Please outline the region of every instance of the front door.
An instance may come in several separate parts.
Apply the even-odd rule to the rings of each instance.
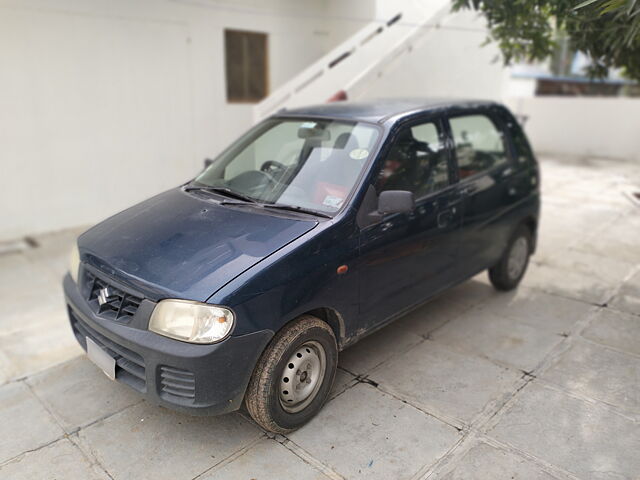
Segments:
[[[360,267],[360,327],[367,329],[421,302],[450,285],[455,277],[453,270],[455,265],[458,247],[456,233],[461,221],[460,196],[452,182],[452,172],[450,154],[446,146],[443,124],[438,119],[411,124],[402,128],[395,135],[392,146],[380,167],[375,186],[376,194],[388,190],[407,190],[413,192],[416,200],[415,208],[411,213],[393,214],[386,216],[376,223],[363,228],[360,233],[361,262]]]

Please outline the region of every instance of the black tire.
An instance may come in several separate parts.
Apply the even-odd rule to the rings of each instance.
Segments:
[[[530,229],[524,225],[520,225],[511,238],[507,247],[500,261],[493,267],[489,269],[489,277],[492,284],[497,290],[508,291],[517,287],[526,272],[532,248],[532,238]],[[524,263],[518,269],[510,268],[510,257],[517,255],[516,250],[522,249],[523,242],[526,242],[526,255],[523,261]]]
[[[245,396],[245,405],[249,413],[256,423],[266,430],[276,433],[285,434],[295,430],[303,425],[319,412],[327,398],[334,380],[338,361],[338,350],[335,336],[328,324],[316,317],[309,315],[305,315],[286,326],[277,333],[260,358],[251,377]],[[283,392],[288,392],[284,382],[292,386],[294,381],[298,387],[306,388],[309,380],[313,380],[313,390],[307,398],[308,404],[285,397]],[[312,361],[319,361],[315,365],[322,365],[320,348],[324,351],[324,369],[317,368],[315,379],[311,370],[308,376],[303,376],[305,372],[300,373],[303,368],[308,368]],[[309,363],[303,364],[289,375],[285,369],[290,369],[292,356],[297,363],[296,356],[300,358],[299,362],[308,362],[304,355],[308,355]],[[297,408],[302,407],[301,411],[287,411],[287,408]],[[293,407],[285,406],[287,401],[294,401]],[[290,375],[294,380],[289,380]]]

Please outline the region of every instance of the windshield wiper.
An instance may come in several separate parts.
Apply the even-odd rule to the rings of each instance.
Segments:
[[[304,213],[325,218],[332,218],[332,216],[322,212],[315,210],[293,205],[279,204],[263,204],[262,206],[265,208],[270,208],[291,211],[297,212]]]
[[[202,186],[191,185],[184,188],[185,191],[199,190],[203,190],[209,192],[217,193],[225,196],[241,200],[246,202],[253,203],[258,203],[255,199],[226,187]]]

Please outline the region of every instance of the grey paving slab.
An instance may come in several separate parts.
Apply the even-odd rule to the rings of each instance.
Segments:
[[[67,273],[69,266],[69,258],[72,246],[77,241],[77,237],[89,227],[86,226],[38,236],[36,240],[38,244],[37,248],[27,249],[23,255],[33,262],[41,265],[47,269],[55,280],[61,279]]]
[[[183,415],[145,403],[137,405],[82,430],[78,434],[79,443],[93,454],[114,479],[147,478],[191,478],[205,471],[235,452],[249,445],[263,434],[257,427],[237,414],[214,417],[195,417]]]
[[[613,308],[637,315],[640,315],[640,272],[639,272],[624,283],[613,299],[610,304]],[[638,258],[638,262],[640,262],[640,247],[639,247]]]
[[[356,383],[356,377],[352,374],[338,367],[332,388],[330,393],[330,397],[333,397],[341,393],[348,388]]]
[[[583,341],[575,341],[567,351],[563,353],[551,367],[541,374],[540,378],[557,384],[569,390],[613,405],[631,412],[640,413],[640,357],[618,352],[603,346]]]
[[[640,229],[637,223],[637,218],[640,217],[640,213],[636,212],[634,221],[628,218],[624,218],[612,224],[605,229],[599,231],[597,235],[585,236],[575,247],[576,249],[599,255],[604,258],[613,258],[628,262],[637,263],[640,256],[640,247],[637,240]]]
[[[486,443],[478,442],[467,451],[454,465],[454,469],[447,469],[446,473],[437,474],[430,478],[441,480],[475,480],[498,479],[527,480],[553,480],[566,479],[566,476],[548,473],[542,466],[511,452],[497,448]]]
[[[546,328],[542,326],[536,326],[513,319],[504,317],[489,310],[480,310],[472,309],[461,316],[451,321],[432,334],[433,340],[461,350],[468,351],[527,372],[533,371],[543,360],[564,338],[562,335],[563,329]]]
[[[453,295],[448,295],[446,293],[441,296],[400,318],[394,321],[394,328],[401,330],[408,330],[422,337],[426,337],[432,332],[450,320],[457,317],[470,308],[470,305],[464,302],[455,300],[459,294]]]
[[[515,319],[522,323],[555,332],[569,332],[576,323],[590,316],[595,310],[592,305],[584,302],[521,287],[511,292],[508,292],[478,306],[477,309],[490,311],[502,316]]]
[[[635,262],[622,260],[593,253],[572,249],[556,250],[553,254],[545,256],[543,264],[560,270],[581,274],[595,279],[603,286],[616,287],[635,269],[640,258],[640,250],[638,258]]]
[[[459,440],[460,435],[457,430],[431,417],[367,384],[359,384],[330,402],[325,407],[308,425],[288,436],[294,442],[330,468],[347,478],[388,479],[400,480],[411,478],[426,465],[432,465]]]
[[[0,423],[2,431],[0,438],[0,464],[28,450],[36,449],[53,441],[65,433],[30,390],[28,386],[22,382],[13,382],[0,387]]]
[[[109,480],[107,474],[98,466],[90,462],[72,442],[65,438],[43,448],[26,454],[0,467],[0,478],[15,480],[73,480],[77,479],[88,480]]]
[[[200,477],[204,480],[233,479],[259,480],[266,479],[325,480],[329,478],[317,470],[286,448],[274,440],[264,439],[231,462],[213,470]]]
[[[595,277],[578,272],[544,265],[537,265],[531,262],[525,276],[522,281],[523,286],[583,301],[594,304],[601,304],[610,299],[615,290],[615,286],[601,280]]]
[[[427,341],[388,362],[372,372],[369,376],[385,389],[395,392],[412,403],[434,414],[454,418],[465,423],[469,423],[494,402],[498,402],[513,391],[522,373],[502,367],[481,358],[456,352],[447,347],[432,341]]]
[[[355,374],[363,374],[397,354],[402,352],[413,345],[423,341],[423,338],[407,328],[406,329],[393,323],[361,340],[356,344],[344,350],[340,353],[339,362],[340,366]]]
[[[584,337],[589,339],[633,354],[640,355],[640,316],[616,311],[610,308],[605,308],[600,310],[587,327],[582,333]]]
[[[503,292],[499,292],[492,287],[488,280],[487,272],[484,272],[442,294],[441,298],[445,299],[455,304],[460,304],[464,306],[471,307],[475,306],[484,302],[489,301],[493,298],[501,296]]]
[[[21,330],[15,331],[7,335],[0,335],[0,351],[4,353],[10,361],[9,370],[9,377],[13,379],[19,378],[36,373],[55,364],[61,363],[82,354],[83,350],[78,344],[72,333],[65,313],[60,311],[58,316],[50,319],[46,326],[37,324],[27,326]]]
[[[27,380],[36,394],[47,406],[50,411],[67,432],[73,432],[78,428],[110,415],[140,401],[142,397],[120,383],[112,381],[105,376],[86,356],[82,355],[75,359],[31,377]]]
[[[635,479],[640,471],[640,456],[636,454],[640,446],[637,423],[602,406],[573,397],[551,388],[540,385],[534,381],[522,390],[516,400],[500,418],[496,426],[489,431],[488,435],[570,472],[583,479]]]

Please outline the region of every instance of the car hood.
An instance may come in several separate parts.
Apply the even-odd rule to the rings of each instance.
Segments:
[[[318,224],[315,220],[257,212],[255,208],[226,206],[177,188],[154,197],[122,212],[98,224],[79,237],[78,244],[82,260],[124,284],[133,288],[153,300],[164,298],[181,298],[203,301],[228,282],[263,259],[312,229]]]

